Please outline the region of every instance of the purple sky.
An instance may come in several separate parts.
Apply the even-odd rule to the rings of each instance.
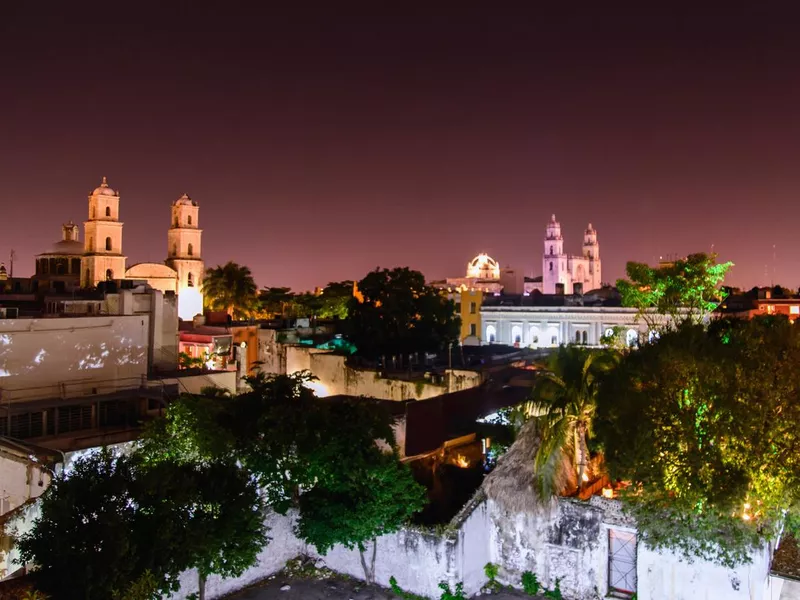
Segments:
[[[189,1],[156,10],[137,2],[124,11],[113,3],[4,3],[0,10],[0,261],[16,250],[15,276],[32,273],[34,255],[59,238],[61,222],[86,218],[86,197],[105,174],[122,195],[123,245],[129,263],[164,260],[170,203],[185,191],[199,202],[205,261],[211,266],[231,259],[250,266],[260,286],[284,285],[303,290],[337,279],[359,278],[375,266],[412,266],[432,278],[463,276],[467,261],[481,250],[527,274],[540,275],[544,229],[552,212],[561,220],[568,252],[579,253],[583,229],[590,220],[598,231],[605,281],[622,277],[626,260],[654,261],[659,255],[714,250],[737,265],[728,281],[737,285],[769,284],[773,278],[788,287],[800,286],[800,45],[795,18],[756,6],[746,12],[668,13],[577,11],[572,15],[540,12],[504,13],[462,9],[381,14],[381,2],[366,11],[250,12],[234,1],[199,10]]]

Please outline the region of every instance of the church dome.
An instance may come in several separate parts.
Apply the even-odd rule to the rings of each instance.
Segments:
[[[60,240],[53,244],[44,252],[41,254],[64,256],[80,256],[84,254],[84,246],[82,242],[74,240]]]
[[[196,202],[192,200],[188,194],[184,193],[181,197],[174,202],[174,206],[197,206]]]
[[[498,263],[485,253],[481,253],[468,263],[466,276],[469,278],[488,279],[500,279],[500,268]]]
[[[99,187],[95,188],[92,195],[99,195],[114,196],[118,194],[109,186],[107,182],[107,178],[104,176],[101,183]]]

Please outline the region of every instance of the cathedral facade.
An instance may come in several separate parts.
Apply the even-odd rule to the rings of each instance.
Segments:
[[[52,291],[64,292],[78,287],[88,289],[106,281],[131,280],[146,281],[150,286],[163,292],[177,293],[179,318],[189,320],[203,312],[202,280],[205,268],[201,252],[202,231],[199,227],[199,208],[197,203],[185,194],[172,203],[170,226],[167,232],[167,257],[164,263],[139,263],[126,268],[127,257],[123,253],[123,224],[120,220],[120,193],[110,187],[104,176],[101,184],[88,196],[88,218],[84,223],[84,241],[79,241],[78,226],[71,222],[62,226],[62,239],[36,258],[36,274],[33,278]]]
[[[576,283],[582,292],[586,292],[600,288],[602,284],[601,273],[601,264],[597,239],[597,234],[590,222],[584,233],[582,252],[582,256],[575,256],[567,255],[564,250],[564,241],[561,231],[561,226],[553,214],[547,226],[544,244],[542,288],[543,294],[553,294],[557,293],[572,294],[576,292]]]

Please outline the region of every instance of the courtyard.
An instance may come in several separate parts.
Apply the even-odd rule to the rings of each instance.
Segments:
[[[283,576],[279,574],[262,583],[227,597],[227,600],[396,600],[400,598],[388,590],[375,586],[367,586],[362,582],[355,580],[336,577],[325,579],[296,579]],[[543,596],[533,597],[519,592],[509,591],[487,596],[497,600],[514,600],[538,598]]]

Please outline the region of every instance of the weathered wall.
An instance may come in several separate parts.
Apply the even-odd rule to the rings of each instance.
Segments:
[[[290,374],[306,370],[310,372],[318,379],[308,385],[321,397],[337,395],[363,396],[388,400],[423,400],[447,393],[447,386],[432,383],[424,380],[412,381],[384,378],[375,371],[349,368],[346,363],[346,356],[334,354],[329,351],[297,346],[289,346],[285,348],[286,356],[286,372]],[[451,387],[450,391],[454,392],[475,387],[481,383],[481,374],[475,371],[453,370]]]
[[[204,387],[216,387],[234,393],[236,390],[236,371],[215,371],[217,372],[201,373],[194,375],[182,375],[179,377],[165,377],[160,380],[166,385],[178,384],[180,393],[199,394]]]
[[[222,579],[216,576],[210,577],[206,583],[206,599],[212,600],[240,590],[281,570],[287,561],[299,555],[306,553],[306,545],[293,534],[294,516],[282,516],[271,512],[266,519],[271,540],[259,555],[257,564],[249,569],[238,578]],[[189,595],[198,591],[198,575],[194,569],[184,573],[181,577],[181,589],[171,597],[175,600],[184,599]]]
[[[101,393],[138,386],[147,371],[149,315],[49,319],[26,319],[0,320],[0,397],[4,402],[64,396],[74,397],[94,392]]]
[[[51,475],[43,466],[25,458],[0,450],[0,515],[16,508],[25,502],[42,494],[51,481]]]

